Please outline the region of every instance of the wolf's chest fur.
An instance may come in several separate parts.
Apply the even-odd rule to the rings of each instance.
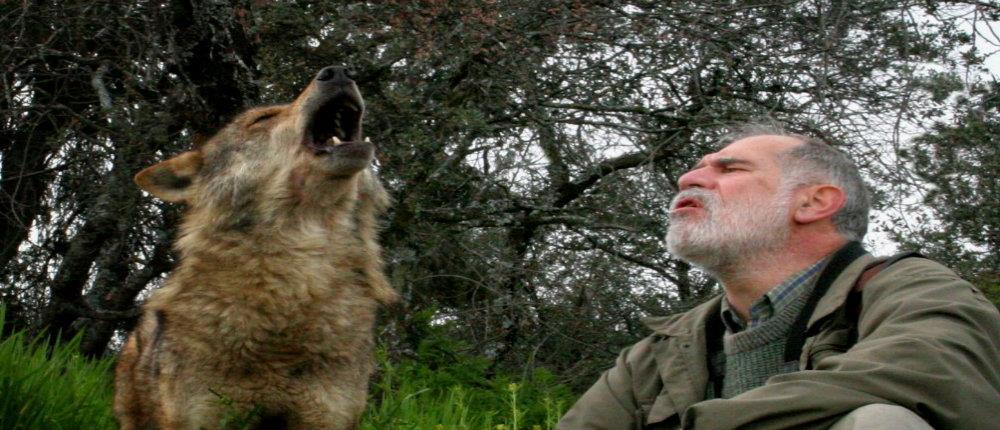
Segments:
[[[339,237],[348,242],[335,247],[318,239],[312,244],[296,241],[297,246],[264,245],[218,241],[206,251],[195,252],[185,258],[165,287],[152,296],[149,304],[154,307],[159,303],[170,303],[165,330],[170,343],[183,343],[185,348],[212,349],[214,357],[247,362],[265,361],[272,365],[278,362],[336,358],[338,351],[354,351],[368,348],[369,329],[377,303],[368,292],[370,288],[364,275],[364,253],[360,242],[351,243],[350,236],[327,233],[324,237]]]

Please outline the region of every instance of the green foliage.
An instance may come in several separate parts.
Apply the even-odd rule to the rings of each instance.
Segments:
[[[489,363],[486,359],[465,354],[466,345],[443,336],[445,326],[430,328],[430,333],[419,345],[414,357],[392,363],[383,349],[377,354],[382,374],[373,387],[368,410],[362,425],[362,429],[508,429],[551,429],[574,399],[568,387],[558,383],[551,373],[541,368],[524,375],[499,374],[487,378]]]
[[[441,330],[430,329],[430,334],[420,345],[414,357],[391,362],[384,349],[376,356],[381,370],[378,380],[373,386],[368,409],[362,423],[362,429],[528,429],[532,430],[551,429],[573,400],[568,388],[558,383],[550,372],[539,369],[525,376],[503,375],[487,377],[488,361],[461,353],[465,345],[442,336]],[[116,429],[111,409],[112,397],[111,359],[91,360],[78,355],[79,337],[50,350],[41,339],[29,339],[23,332],[17,332],[0,341],[0,426],[3,430]],[[246,429],[260,417],[260,408],[241,408],[231,400],[220,395],[219,401],[228,409],[219,426],[226,429]],[[0,306],[0,331],[3,327],[4,310]]]
[[[17,332],[0,341],[0,428],[7,430],[34,429],[44,430],[75,429],[116,429],[111,409],[112,390],[110,382],[110,369],[113,361],[107,359],[98,361],[83,358],[79,353],[79,336],[50,350],[43,338],[30,338],[22,332]],[[3,329],[5,312],[0,306],[0,333]]]
[[[1000,282],[995,282],[991,283],[984,283],[979,285],[980,289],[989,300],[996,306],[1000,309]]]

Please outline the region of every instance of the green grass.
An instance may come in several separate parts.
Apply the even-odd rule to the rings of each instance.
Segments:
[[[484,376],[488,366],[485,360],[461,354],[462,344],[437,334],[429,336],[420,346],[413,357],[392,362],[383,351],[377,354],[379,373],[372,385],[368,406],[361,425],[363,430],[398,429],[459,430],[550,430],[573,399],[569,390],[556,382],[551,374],[542,370],[523,375],[500,375],[489,378]],[[111,410],[113,360],[89,360],[77,354],[79,337],[50,350],[43,340],[30,338],[23,333],[16,333],[0,340],[0,430],[117,429]],[[246,429],[254,411],[235,410],[222,424],[229,429]],[[0,306],[0,332],[3,326],[4,314]]]
[[[373,387],[368,409],[361,426],[362,430],[393,429],[467,430],[477,429],[504,430],[528,429],[533,430],[551,430],[573,399],[569,389],[555,382],[551,374],[543,370],[536,371],[524,379],[519,380],[503,375],[487,379],[482,376],[487,367],[486,361],[456,354],[449,362],[438,361],[424,350],[419,353],[419,360],[409,360],[394,364],[383,358],[379,360],[382,375]]]
[[[86,359],[78,354],[79,337],[51,351],[42,339],[30,339],[23,333],[19,332],[0,340],[0,429],[8,430],[35,429],[57,430],[62,429],[112,429],[116,427],[110,406],[112,397],[110,375],[112,362],[108,360],[96,361]],[[4,323],[4,311],[0,306],[0,333]]]

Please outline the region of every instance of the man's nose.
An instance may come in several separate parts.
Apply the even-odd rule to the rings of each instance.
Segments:
[[[694,187],[709,188],[710,182],[706,169],[702,168],[695,168],[683,174],[678,180],[678,184],[679,190],[683,190]]]
[[[326,84],[341,86],[346,86],[354,82],[350,77],[347,68],[342,66],[328,66],[319,71],[315,79],[319,82]]]

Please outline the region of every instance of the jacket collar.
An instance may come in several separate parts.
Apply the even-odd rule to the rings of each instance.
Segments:
[[[707,354],[706,328],[709,318],[719,318],[722,295],[719,295],[683,314],[666,317],[645,318],[643,322],[654,331],[654,337],[661,337],[660,341],[654,341],[651,347],[656,360],[657,371],[663,384],[663,390],[669,397],[677,413],[693,404],[704,399],[709,378]]]
[[[669,316],[661,317],[646,317],[641,319],[643,323],[656,334],[667,336],[690,336],[692,332],[705,330],[706,320],[711,316],[715,316],[719,315],[723,295],[720,294],[686,312]]]

